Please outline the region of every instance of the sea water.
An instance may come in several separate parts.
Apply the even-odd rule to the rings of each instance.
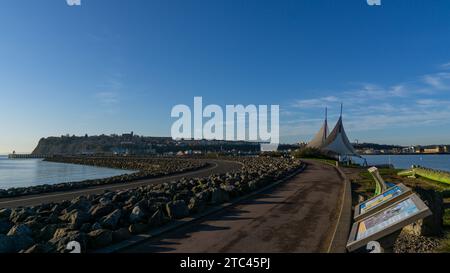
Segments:
[[[444,154],[430,155],[419,154],[415,155],[363,155],[364,158],[366,158],[369,165],[388,164],[392,164],[398,169],[409,169],[413,165],[418,165],[438,170],[450,171],[450,154]]]
[[[134,171],[89,166],[72,164],[47,162],[42,159],[10,159],[6,156],[0,156],[0,189],[6,189],[16,187],[24,187],[47,184],[54,184],[68,182],[77,182],[92,179],[99,179],[132,173]]]

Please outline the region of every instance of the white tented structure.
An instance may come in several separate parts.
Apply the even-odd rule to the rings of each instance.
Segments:
[[[312,141],[308,143],[307,147],[311,148],[315,148],[319,149],[323,148],[326,142],[329,131],[327,117],[327,108],[325,111],[325,118],[323,126],[321,128]]]
[[[317,148],[329,152],[338,156],[342,159],[343,158],[348,158],[353,156],[360,157],[357,153],[347,137],[343,124],[342,111],[342,105],[341,107],[341,114],[339,119],[336,125],[329,135],[327,135],[328,128],[327,127],[327,119],[326,117],[325,122],[318,134],[314,138],[308,145],[309,147]]]
[[[342,115],[338,121],[335,127],[328,137],[322,149],[331,152],[340,156],[348,157],[349,156],[355,156],[359,157],[354,148],[349,141],[344,129],[342,119]]]

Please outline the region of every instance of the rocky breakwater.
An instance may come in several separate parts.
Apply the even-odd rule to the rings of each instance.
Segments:
[[[83,252],[89,252],[127,239],[134,234],[141,234],[165,224],[175,219],[179,219],[202,211],[210,206],[214,206],[251,192],[297,171],[301,166],[301,161],[292,159],[253,157],[234,159],[243,163],[241,170],[236,172],[212,175],[204,178],[192,179],[185,178],[169,183],[151,185],[134,189],[81,197],[68,201],[43,205],[32,207],[0,210],[0,252],[19,252],[32,253],[65,252],[67,243],[73,241],[79,242]]]
[[[46,161],[62,163],[76,164],[100,167],[104,167],[137,171],[133,173],[101,179],[87,180],[79,182],[60,183],[49,185],[40,185],[31,187],[17,188],[13,188],[4,190],[0,190],[0,198],[11,197],[70,190],[87,188],[87,187],[111,184],[124,183],[141,179],[153,178],[197,170],[207,166],[207,162],[196,159],[156,158],[108,157],[54,157]]]

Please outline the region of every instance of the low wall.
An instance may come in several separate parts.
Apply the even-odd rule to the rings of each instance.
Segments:
[[[421,167],[415,167],[411,169],[404,171],[398,173],[398,175],[403,176],[418,176],[426,178],[435,181],[443,183],[450,184],[450,172],[448,172],[437,170]]]

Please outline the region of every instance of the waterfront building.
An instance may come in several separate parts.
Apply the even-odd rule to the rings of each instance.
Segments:
[[[444,148],[441,146],[437,146],[433,148],[426,148],[422,151],[426,154],[444,153],[442,152],[444,152]]]
[[[327,124],[327,110],[324,124],[318,133],[308,146],[318,148],[322,150],[338,156],[344,158],[355,156],[356,157],[360,157],[350,142],[345,131],[343,123],[343,115],[342,117],[343,110],[341,103],[341,111],[339,119],[334,128],[328,136],[327,133],[328,129]]]

